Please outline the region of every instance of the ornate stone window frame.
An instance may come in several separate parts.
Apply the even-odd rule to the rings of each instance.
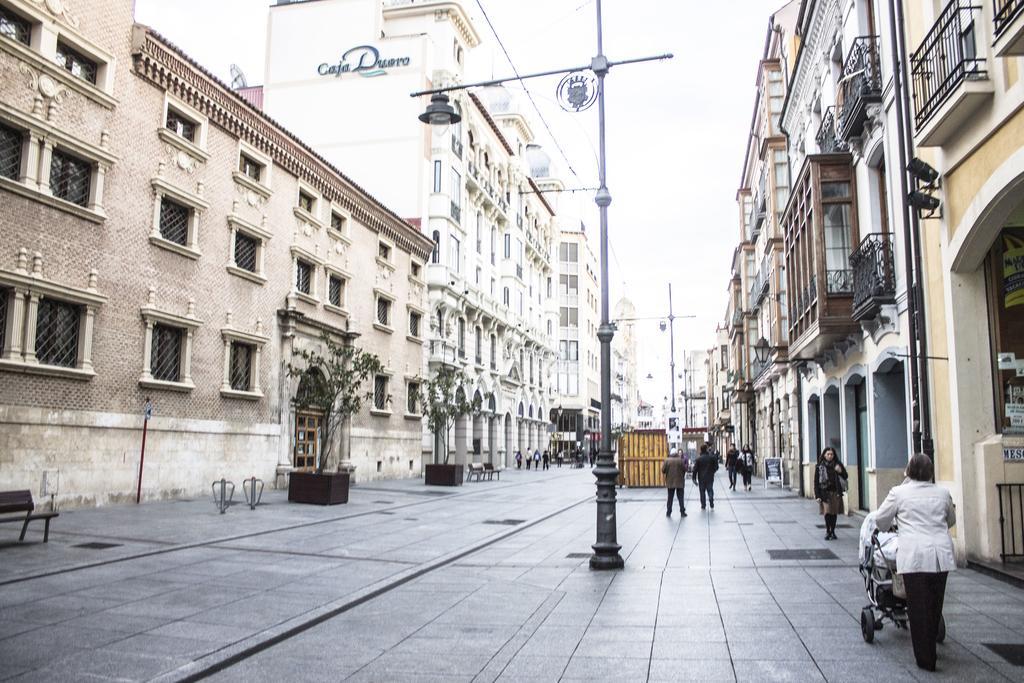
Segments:
[[[0,176],[0,186],[15,193],[94,223],[105,222],[106,216],[103,206],[104,182],[106,172],[119,160],[102,146],[97,146],[65,133],[43,119],[19,111],[0,101],[0,120],[10,127],[21,131],[24,136],[21,167],[17,181]],[[54,148],[64,150],[74,156],[89,162],[91,166],[89,205],[83,206],[55,197],[50,188],[50,170]],[[107,137],[105,132],[101,137],[101,144],[105,145]]]
[[[28,20],[31,25],[31,37],[29,46],[10,40],[0,41],[0,50],[11,53],[22,63],[21,71],[32,76],[34,89],[44,98],[53,98],[60,90],[71,89],[83,95],[95,103],[111,110],[119,103],[113,96],[116,61],[113,55],[91,41],[78,31],[79,22],[67,9],[60,0],[29,2],[25,0],[2,0],[3,5]],[[58,40],[97,64],[96,85],[69,73],[55,62]]]
[[[406,303],[407,317],[407,323],[409,330],[406,335],[407,340],[421,345],[425,343],[425,339],[423,335],[424,325],[428,325],[428,312],[420,306],[410,303]],[[420,316],[420,330],[418,335],[413,335],[411,329],[411,316],[414,312]]]
[[[346,317],[350,316],[350,311],[348,307],[348,299],[350,286],[353,281],[352,275],[348,272],[340,268],[329,263],[324,263],[325,279],[323,303],[324,309],[333,313]],[[331,303],[329,298],[330,294],[329,288],[330,284],[330,279],[332,276],[340,278],[343,282],[343,291],[341,299],[341,305],[337,306]]]
[[[391,391],[394,373],[386,368],[373,375],[373,384],[369,406],[369,412],[372,416],[389,418],[393,413],[393,409],[389,406],[393,406],[393,395]],[[386,380],[384,405],[387,406],[383,409],[376,407],[376,382],[378,377],[382,377]]]
[[[328,215],[326,223],[327,231],[330,236],[350,246],[352,242],[351,231],[352,233],[352,216],[350,211],[348,211],[335,202],[331,202],[328,207]],[[333,227],[333,215],[339,216],[342,220],[342,230],[340,231]]]
[[[396,297],[384,290],[379,288],[373,288],[374,297],[373,318],[373,328],[380,331],[389,334],[395,333],[394,322],[395,306],[397,301]],[[390,303],[389,324],[380,323],[378,317],[378,302],[383,299]]]
[[[209,119],[197,110],[169,93],[165,93],[162,112],[157,133],[160,140],[175,149],[191,157],[195,163],[205,163],[211,156],[207,150],[207,140],[209,125]],[[180,116],[192,122],[196,127],[196,141],[190,141],[165,126],[168,114],[172,109]]]
[[[23,248],[18,251],[15,270],[0,269],[0,286],[8,290],[4,295],[8,297],[7,305],[6,328],[3,335],[3,346],[0,350],[0,370],[57,376],[88,381],[96,374],[92,362],[92,353],[95,319],[98,309],[107,301],[107,297],[98,293],[96,289],[98,276],[95,270],[89,271],[87,288],[79,288],[45,279],[42,273],[43,259],[39,251],[33,255],[30,271],[28,252]],[[40,364],[36,356],[36,330],[39,301],[44,298],[50,298],[80,306],[78,357],[75,368]]]
[[[220,395],[226,398],[250,400],[256,401],[262,398],[263,394],[260,384],[261,359],[263,348],[270,338],[262,334],[262,325],[257,323],[256,332],[247,332],[233,326],[230,321],[220,330],[224,344],[224,356],[222,385],[220,389]],[[231,348],[233,342],[249,344],[254,346],[254,355],[252,363],[250,382],[251,390],[246,391],[236,390],[231,387],[230,370]]]
[[[293,207],[293,213],[297,219],[319,230],[325,225],[320,218],[324,201],[322,194],[307,183],[299,180],[295,194],[295,203]],[[301,193],[310,196],[313,200],[313,211],[311,212],[299,206],[299,199]]]
[[[416,385],[418,391],[424,381],[422,377],[418,375],[405,375],[405,395],[404,418],[410,420],[421,420],[423,416],[423,408],[418,396],[417,403],[417,412],[409,412],[408,408],[411,389],[411,385]]]
[[[231,274],[261,285],[266,284],[265,265],[266,244],[272,237],[272,232],[263,225],[257,225],[234,213],[230,213],[227,217],[229,232],[228,258],[226,269]],[[253,272],[238,266],[235,260],[235,239],[240,232],[258,241],[257,252],[257,271]]]
[[[148,303],[139,309],[145,326],[143,357],[143,370],[138,382],[141,387],[149,389],[191,392],[195,387],[191,375],[191,363],[194,333],[205,323],[195,317],[195,299],[190,299],[184,316],[159,308],[155,304],[155,288],[150,287]],[[152,375],[152,356],[153,328],[157,322],[184,330],[183,345],[181,356],[180,381],[173,382],[154,379]]]
[[[291,278],[291,292],[297,299],[313,305],[320,305],[320,288],[319,284],[320,272],[325,264],[324,259],[297,245],[291,245],[290,252],[292,257]],[[298,262],[300,260],[308,262],[312,267],[310,279],[310,294],[298,291],[296,282]]]
[[[239,138],[235,164],[232,171],[232,177],[236,184],[240,186],[243,191],[253,193],[257,197],[250,200],[250,204],[258,203],[256,198],[269,199],[273,193],[272,182],[273,159]],[[239,170],[237,160],[240,160],[243,154],[263,166],[263,172],[259,181],[255,180]]]
[[[151,185],[154,197],[153,220],[149,240],[151,244],[194,260],[199,259],[202,255],[199,246],[199,226],[201,214],[209,208],[209,204],[201,195],[178,187],[168,182],[161,177],[151,178]],[[166,197],[190,209],[188,232],[186,244],[181,245],[166,239],[161,235],[160,226],[160,218],[162,201]],[[202,184],[198,183],[198,189],[202,190]]]

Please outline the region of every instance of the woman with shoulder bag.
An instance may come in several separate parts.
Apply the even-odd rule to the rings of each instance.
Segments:
[[[936,642],[941,618],[948,572],[956,569],[953,545],[948,529],[957,521],[950,492],[932,482],[934,470],[931,460],[923,454],[915,454],[907,464],[905,481],[891,490],[877,512],[875,521],[880,530],[888,531],[894,521],[898,527],[897,573],[902,577],[906,592],[907,612],[917,667],[929,671],[936,671]]]
[[[838,515],[844,512],[843,496],[848,478],[846,468],[838,459],[835,449],[831,447],[826,447],[819,457],[815,472],[814,489],[816,499],[819,503],[820,513],[824,516],[826,529],[825,541],[836,539],[835,530]]]

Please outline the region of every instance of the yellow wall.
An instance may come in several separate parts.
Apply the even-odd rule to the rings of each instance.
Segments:
[[[1011,117],[989,138],[953,170],[947,173],[943,179],[943,192],[951,242],[967,210],[982,186],[1007,159],[1019,149],[1024,138],[1024,109],[1018,111]]]

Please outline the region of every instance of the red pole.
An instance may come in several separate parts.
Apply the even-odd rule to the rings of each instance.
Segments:
[[[148,397],[144,413],[144,424],[143,428],[139,471],[136,503],[139,504],[141,500],[141,493],[143,474],[143,468],[147,433],[148,429],[148,422],[150,418],[152,409]]]

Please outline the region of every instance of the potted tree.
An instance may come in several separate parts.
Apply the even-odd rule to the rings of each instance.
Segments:
[[[457,418],[463,415],[476,416],[480,413],[482,402],[478,395],[471,400],[467,399],[462,387],[467,377],[462,369],[447,365],[442,365],[434,376],[420,388],[420,403],[423,407],[423,417],[427,422],[428,428],[434,437],[434,463],[424,466],[425,485],[458,486],[462,484],[463,477],[462,466],[455,464],[449,464],[448,436]]]
[[[363,400],[370,396],[362,388],[366,380],[383,369],[383,365],[376,355],[364,351],[349,343],[338,343],[325,331],[321,336],[320,349],[304,349],[292,351],[296,363],[288,362],[287,369],[288,376],[301,378],[293,403],[297,409],[316,412],[321,415],[315,471],[294,471],[289,475],[288,500],[292,502],[328,505],[347,503],[350,483],[350,471],[341,471],[340,464],[331,472],[332,449],[336,435],[361,408]]]

